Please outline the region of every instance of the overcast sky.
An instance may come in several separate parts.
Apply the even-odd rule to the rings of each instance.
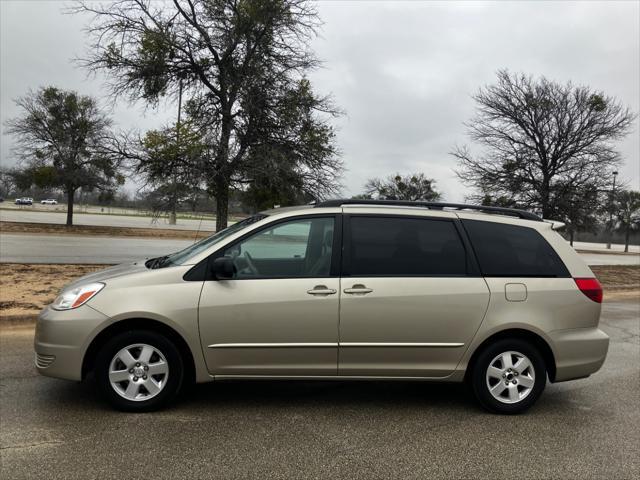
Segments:
[[[481,85],[494,81],[496,70],[503,68],[591,86],[615,97],[640,113],[640,1],[610,2],[481,2],[357,1],[319,1],[318,10],[325,24],[314,46],[325,67],[311,75],[318,92],[331,94],[348,115],[337,121],[339,143],[347,170],[343,179],[344,195],[359,194],[365,181],[373,176],[420,171],[434,178],[448,201],[461,201],[468,190],[454,177],[455,162],[448,153],[455,144],[467,143],[463,122],[472,116],[475,108],[471,96]],[[55,0],[0,0],[1,33],[1,123],[17,114],[12,100],[43,85],[53,85],[101,97],[105,94],[100,78],[89,78],[70,61],[83,54],[86,42],[83,30],[87,17],[63,15],[61,9],[69,3]],[[156,128],[175,115],[175,108],[166,105],[155,111],[124,104],[112,105],[114,121],[122,128]],[[622,178],[636,189],[640,188],[640,139],[637,120],[632,134],[618,144],[626,164],[620,169]],[[12,165],[11,138],[4,134],[4,124],[0,150],[2,166]]]

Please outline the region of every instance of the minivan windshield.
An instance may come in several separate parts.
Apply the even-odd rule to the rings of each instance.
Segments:
[[[153,269],[167,267],[173,265],[188,264],[189,260],[218,242],[267,217],[265,214],[258,214],[244,219],[223,229],[208,237],[182,250],[167,256],[150,259],[144,264],[149,268]]]

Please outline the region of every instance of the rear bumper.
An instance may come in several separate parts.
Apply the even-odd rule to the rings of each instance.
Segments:
[[[556,363],[556,373],[554,381],[558,382],[586,377],[599,370],[603,364],[608,350],[609,338],[604,332],[597,328],[581,328],[553,331],[548,334],[553,345]]]
[[[93,333],[101,324],[107,320],[106,316],[86,305],[76,309],[64,311],[57,311],[47,307],[40,314],[36,325],[34,345],[36,368],[41,375],[78,381],[82,379],[82,365],[85,352]]]

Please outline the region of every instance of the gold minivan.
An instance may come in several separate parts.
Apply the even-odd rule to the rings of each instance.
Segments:
[[[313,205],[270,210],[243,220],[179,252],[167,256],[116,266],[84,277],[65,287],[55,301],[40,313],[35,335],[35,362],[40,374],[79,381],[92,375],[105,398],[117,409],[148,412],[169,403],[187,383],[231,379],[387,379],[468,382],[482,407],[496,413],[519,413],[533,405],[547,383],[587,377],[602,367],[610,339],[598,327],[603,291],[589,268],[554,229],[559,225],[518,209],[422,202],[334,200]]]

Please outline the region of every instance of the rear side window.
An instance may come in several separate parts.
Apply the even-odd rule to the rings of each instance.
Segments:
[[[400,217],[352,216],[350,220],[349,264],[347,268],[350,276],[431,276],[466,275],[466,252],[453,221]]]
[[[569,272],[555,251],[538,231],[529,227],[473,220],[461,220],[469,236],[478,260],[483,275],[497,277],[570,277]]]

